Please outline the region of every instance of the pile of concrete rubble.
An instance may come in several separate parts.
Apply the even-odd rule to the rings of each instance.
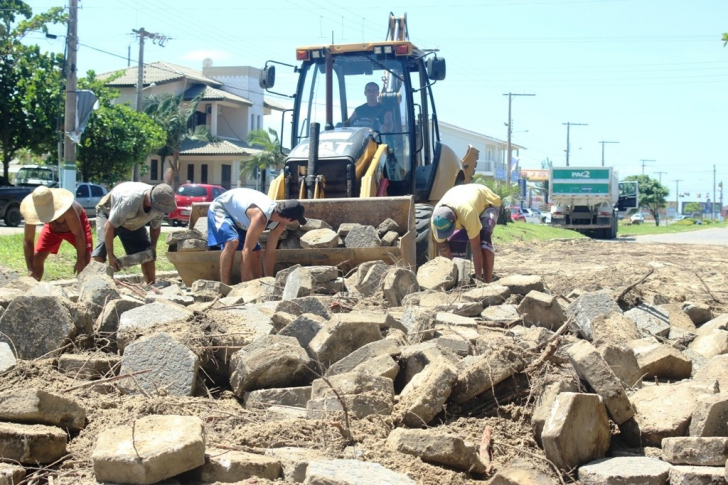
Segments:
[[[104,265],[91,263],[73,285],[61,286],[20,278],[0,287],[0,409],[0,483],[17,483],[42,471],[44,477],[61,476],[74,440],[88,439],[93,422],[78,393],[141,399],[164,396],[201,396],[214,406],[217,394],[232,393],[243,410],[265,410],[270,419],[336,424],[344,441],[355,446],[354,422],[387,415],[392,424],[385,442],[390,452],[461,474],[465,479],[496,484],[552,484],[571,476],[584,484],[625,483],[664,484],[725,483],[728,467],[728,315],[715,316],[706,304],[640,304],[632,308],[606,291],[555,297],[538,276],[510,275],[488,285],[472,282],[470,261],[436,258],[414,272],[379,262],[364,263],[346,278],[334,267],[291,267],[271,277],[231,286],[212,281],[198,281],[189,289],[175,283],[160,289],[118,282]],[[230,483],[252,478],[318,484],[417,484],[407,471],[364,460],[354,447],[336,457],[312,449],[272,446],[258,453],[236,449],[210,430],[212,424],[195,415],[150,412],[147,416],[106,429],[94,428],[91,462],[95,481],[119,483]],[[501,460],[503,438],[488,425],[477,443],[442,426],[455,416],[494,417],[509,403],[524,404],[543,467],[525,460]],[[55,372],[71,377],[79,384],[62,393],[39,387],[18,386],[28,362],[51,362]]]

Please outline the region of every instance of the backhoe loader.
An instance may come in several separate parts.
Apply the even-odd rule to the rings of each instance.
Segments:
[[[435,246],[431,241],[429,222],[434,204],[454,185],[470,182],[479,152],[471,147],[463,159],[441,142],[432,87],[446,76],[446,61],[433,50],[420,49],[409,40],[406,18],[390,14],[388,32],[385,41],[364,43],[311,46],[296,49],[297,66],[269,61],[261,72],[260,87],[274,93],[276,64],[293,67],[298,79],[292,110],[284,112],[281,133],[284,147],[290,146],[282,173],[271,182],[268,194],[273,200],[299,198],[306,208],[306,215],[328,222],[335,229],[342,221],[376,225],[388,218],[394,219],[402,230],[397,246],[360,249],[278,249],[276,263],[309,265],[318,264],[343,265],[344,272],[366,261],[377,260],[408,265],[413,269],[434,256]],[[217,277],[215,270],[217,251],[169,254],[180,273],[195,273],[186,277]],[[376,110],[384,115],[382,119],[354,114],[365,98],[365,90],[373,88],[377,86]],[[193,207],[191,228],[197,216],[205,216],[208,206]],[[239,273],[238,262],[232,268]]]

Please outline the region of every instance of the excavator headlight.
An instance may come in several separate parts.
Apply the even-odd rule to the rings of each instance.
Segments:
[[[409,55],[409,46],[410,45],[406,44],[395,45],[395,54],[398,55]]]
[[[321,51],[312,51],[311,54],[313,59],[317,59],[321,57],[322,57],[322,55]]]
[[[310,55],[309,51],[305,50],[297,50],[296,53],[296,59],[299,61],[306,61],[310,59]]]
[[[382,53],[382,48],[381,46],[378,46],[374,47],[374,53],[378,55],[381,55]]]
[[[392,46],[385,46],[384,49],[384,53],[387,54],[392,54]]]

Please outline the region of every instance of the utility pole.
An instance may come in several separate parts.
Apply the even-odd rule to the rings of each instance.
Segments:
[[[668,172],[661,171],[657,171],[654,173],[658,174],[659,183],[661,183],[661,175],[663,174],[667,174]]]
[[[715,214],[716,192],[716,166],[714,163],[713,178],[713,197],[711,205],[711,220],[715,220]]]
[[[640,159],[640,160],[642,163],[642,175],[644,175],[645,167],[646,163],[649,162],[656,162],[656,160],[652,159]]]
[[[573,126],[588,126],[588,124],[580,123],[575,123],[567,122],[561,124],[567,126],[567,130],[566,153],[566,165],[568,168],[569,164],[570,144],[570,127]]]
[[[680,180],[674,180],[674,181],[676,184],[676,195],[675,193],[676,201],[676,216],[680,214],[679,201],[678,203],[679,192],[679,188],[678,190],[679,185],[678,185],[681,180],[682,182],[682,179],[678,179]]]
[[[601,162],[602,166],[605,166],[604,145],[607,144],[616,144],[620,143],[617,141],[601,141],[599,142],[602,146],[601,158]]]
[[[143,27],[138,30],[131,30],[139,36],[138,74],[137,78],[136,95],[136,111],[141,112],[143,108],[143,99],[142,95],[144,80],[144,50],[145,38],[150,38],[154,43],[164,47],[164,43],[169,39],[165,36],[162,36],[158,34],[147,32]],[[133,171],[133,181],[140,181],[140,165],[135,163]]]
[[[506,186],[510,187],[511,176],[512,146],[511,140],[512,132],[512,118],[511,114],[512,102],[512,96],[536,96],[534,94],[509,93],[511,92],[503,94],[503,96],[508,96],[508,102],[507,145],[507,152],[506,175]]]
[[[66,67],[66,82],[65,89],[66,93],[63,141],[64,145],[64,162],[61,177],[62,187],[76,194],[76,143],[67,136],[72,132],[76,129],[76,101],[77,77],[76,66],[77,62],[78,0],[69,0],[69,22],[67,40],[67,49],[68,55]]]

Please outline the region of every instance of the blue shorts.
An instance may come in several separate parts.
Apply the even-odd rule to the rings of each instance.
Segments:
[[[237,250],[242,250],[246,235],[246,231],[238,227],[232,219],[228,216],[218,225],[213,212],[208,210],[208,249],[223,249],[228,241],[238,240],[238,245]],[[254,251],[262,250],[260,244],[256,244]]]

